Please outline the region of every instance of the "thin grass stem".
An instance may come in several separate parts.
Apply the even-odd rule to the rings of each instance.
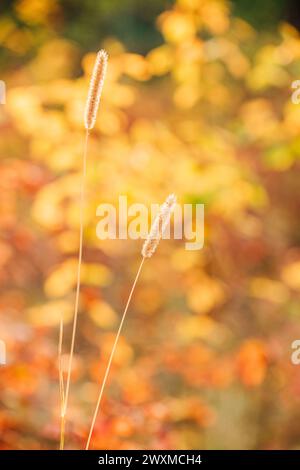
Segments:
[[[110,370],[113,359],[117,345],[121,332],[132,297],[134,291],[141,271],[145,260],[143,256],[139,267],[128,298],[121,320],[111,352],[102,383],[99,394],[91,425],[86,445],[85,450],[88,450],[90,445],[91,439],[98,414],[102,398],[107,380]]]
[[[78,257],[77,278],[76,285],[75,304],[73,322],[71,343],[68,366],[66,385],[64,396],[64,401],[61,418],[63,425],[61,440],[63,451],[64,445],[65,421],[67,410],[69,396],[71,376],[75,341],[79,307],[80,291],[81,272],[82,258],[83,246],[84,224],[85,189],[87,152],[88,151],[89,130],[86,130],[85,142],[83,155],[82,174],[80,196],[80,218],[79,241],[79,250]]]

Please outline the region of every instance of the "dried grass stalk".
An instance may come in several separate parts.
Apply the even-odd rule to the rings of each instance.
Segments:
[[[85,127],[87,130],[91,130],[95,124],[99,105],[107,67],[108,55],[105,50],[100,50],[97,55],[92,75],[90,82],[88,97],[86,103],[84,119]]]
[[[121,332],[132,297],[134,291],[143,266],[145,259],[149,258],[153,255],[166,228],[170,220],[171,215],[176,203],[176,197],[172,193],[161,206],[159,211],[152,225],[151,229],[142,249],[142,259],[135,278],[126,304],[114,342],[101,386],[89,433],[85,449],[88,450],[90,445],[91,439],[96,421],[99,411],[101,402],[111,366],[117,345]]]
[[[79,242],[78,262],[75,301],[73,322],[71,342],[68,367],[66,382],[66,386],[64,388],[62,370],[60,373],[60,385],[62,409],[61,410],[61,426],[60,449],[63,450],[64,446],[65,426],[69,395],[72,367],[74,351],[77,324],[79,305],[80,290],[82,257],[83,251],[84,217],[85,195],[85,186],[87,163],[89,132],[94,127],[95,123],[107,67],[108,55],[104,50],[100,50],[97,55],[92,75],[85,109],[84,122],[86,130],[86,134],[83,154],[81,186],[80,191],[80,207],[79,211],[80,215]]]

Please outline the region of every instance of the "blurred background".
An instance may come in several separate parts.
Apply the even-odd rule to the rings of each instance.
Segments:
[[[0,445],[2,449],[57,449],[59,438],[59,403],[57,353],[60,316],[65,318],[64,353],[69,351],[77,264],[79,209],[79,189],[84,135],[83,111],[96,50],[106,48],[111,56],[97,123],[91,136],[88,159],[88,179],[84,257],[80,311],[67,426],[66,448],[83,448],[101,380],[120,317],[140,259],[141,240],[98,240],[96,236],[96,207],[102,202],[117,203],[120,193],[128,196],[129,203],[161,203],[171,191],[177,194],[180,203],[205,203],[205,245],[202,251],[185,251],[183,241],[163,241],[154,257],[145,264],[118,347],[92,443],[95,449],[300,449],[300,367],[291,364],[292,342],[300,337],[300,197],[299,174],[300,142],[300,107],[291,102],[292,82],[300,78],[300,16],[296,1],[154,0],[149,1],[127,0],[1,0],[0,13],[0,77],[7,85],[6,104],[0,107],[0,229],[0,339],[7,343],[7,366],[0,366]]]

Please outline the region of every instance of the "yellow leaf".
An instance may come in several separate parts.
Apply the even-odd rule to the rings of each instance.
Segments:
[[[26,311],[28,318],[29,322],[36,326],[55,326],[59,324],[61,318],[63,318],[64,322],[68,322],[72,317],[73,307],[72,303],[65,301],[51,301],[51,302],[30,308]]]
[[[89,310],[89,314],[93,320],[96,325],[100,327],[105,329],[109,329],[113,327],[117,324],[118,316],[116,312],[110,306],[110,305],[103,301],[96,301],[92,303],[92,304]]]

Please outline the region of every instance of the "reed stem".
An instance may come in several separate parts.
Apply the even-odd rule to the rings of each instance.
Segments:
[[[62,415],[61,418],[61,423],[60,440],[60,450],[64,450],[64,443],[65,427],[65,415]]]

